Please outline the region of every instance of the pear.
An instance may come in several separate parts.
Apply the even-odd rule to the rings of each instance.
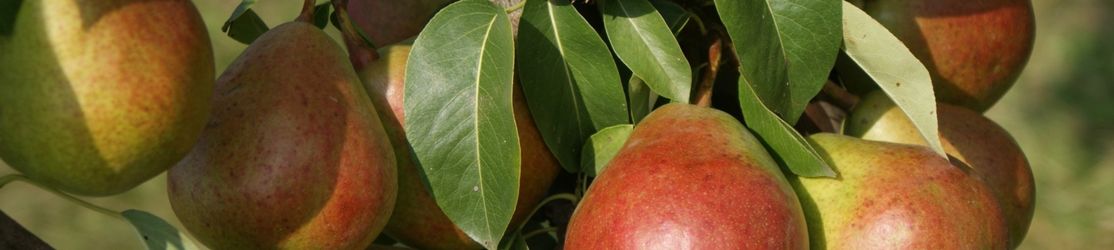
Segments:
[[[1010,241],[1013,246],[1020,244],[1028,230],[1033,215],[1035,189],[1032,171],[1028,162],[1020,147],[1006,130],[977,112],[961,107],[945,104],[939,104],[937,109],[940,135],[946,153],[955,159],[957,165],[972,167],[974,173],[987,183],[1001,204],[1010,232]],[[905,115],[884,93],[874,92],[865,96],[850,115],[846,130],[847,135],[859,136],[863,139],[912,144],[927,145],[911,122]]]
[[[808,218],[810,240],[813,249],[1004,249],[1007,245],[1006,227],[999,208],[987,186],[977,178],[966,173],[926,147],[864,140],[840,135],[822,133],[810,136],[811,141],[838,174],[838,178],[791,178]]]
[[[394,44],[416,36],[439,9],[452,1],[449,0],[349,0],[347,10],[351,19],[368,37],[373,44],[378,45]]]
[[[14,22],[0,22],[0,51],[0,145],[0,157],[9,165],[37,182],[79,195],[101,196],[117,194],[128,190],[164,171],[184,156],[196,142],[208,116],[209,102],[213,87],[214,65],[211,44],[200,15],[194,5],[185,0],[150,1],[130,0],[98,1],[41,1],[17,1],[11,11],[17,16],[0,17]]]
[[[241,54],[217,81],[212,118],[208,123],[197,146],[178,164],[168,172],[168,191],[172,208],[185,227],[200,241],[213,249],[362,249],[369,246],[385,225],[394,206],[397,189],[394,153],[387,134],[343,50],[322,31],[307,22],[292,22],[275,27],[261,36]]]
[[[929,70],[934,83],[934,89],[938,100],[982,112],[988,109],[1009,90],[1021,73],[1031,54],[1035,38],[1035,20],[1031,0],[866,0],[863,6],[864,11],[871,15],[902,41],[910,50]]]
[[[590,187],[572,215],[565,240],[566,249],[808,249],[808,239],[806,222],[798,199],[777,165],[758,140],[730,115],[717,110],[686,104],[667,104],[652,112],[636,127],[625,144]]]
[[[474,241],[452,223],[440,209],[421,180],[420,172],[411,156],[412,152],[403,130],[404,115],[403,96],[406,64],[411,46],[405,43],[393,45],[379,49],[380,59],[372,62],[358,71],[363,82],[390,134],[398,161],[399,192],[395,210],[384,232],[409,246],[421,249],[479,249],[483,247]],[[545,145],[532,119],[519,86],[515,84],[513,105],[520,144],[522,161],[518,201],[510,224],[512,230],[524,222],[547,191],[561,169],[558,162]]]

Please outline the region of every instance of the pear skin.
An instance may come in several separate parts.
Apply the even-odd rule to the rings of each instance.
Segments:
[[[395,149],[399,172],[399,192],[395,210],[384,232],[404,244],[421,249],[482,249],[481,245],[475,242],[456,226],[440,209],[421,180],[420,172],[414,162],[403,128],[405,117],[403,110],[403,93],[405,81],[405,68],[410,49],[410,44],[396,44],[379,49],[380,58],[358,72],[390,136]],[[512,229],[525,222],[532,211],[544,197],[560,170],[559,164],[544,143],[532,119],[520,88],[516,82],[514,93],[514,114],[520,140],[522,166],[521,171],[518,202],[510,224]]]
[[[187,0],[146,1],[134,0],[113,0],[109,1],[21,1],[10,34],[0,34],[0,129],[0,157],[9,165],[37,182],[79,195],[102,196],[124,192],[161,173],[183,157],[195,143],[208,117],[214,77],[213,51],[204,24],[195,6]]]
[[[369,38],[373,44],[381,46],[397,43],[416,36],[439,9],[452,1],[446,0],[348,0],[348,12],[351,19]]]
[[[926,147],[864,140],[852,137],[823,133],[809,136],[821,155],[827,159],[838,174],[838,178],[790,178],[800,197],[809,223],[809,234],[813,249],[1005,249],[1007,245],[1006,226],[999,207],[988,187],[975,177],[955,166]]]
[[[1035,18],[1031,0],[867,0],[862,9],[882,24],[905,44],[916,57],[928,68],[933,80],[935,92],[938,100],[982,112],[987,110],[1008,91],[1020,75],[1030,56],[1035,39]]]
[[[636,127],[623,147],[589,188],[570,220],[564,247],[569,250],[586,249],[807,249],[809,245],[806,222],[798,199],[774,160],[755,137],[730,115],[713,109],[675,103],[663,106],[650,114]]]
[[[940,103],[938,107],[939,132],[946,153],[958,162],[954,164],[972,167],[974,173],[987,183],[1001,204],[1009,227],[1011,246],[1016,247],[1024,239],[1034,212],[1035,185],[1031,168],[1021,148],[1006,130],[977,112],[961,107]],[[874,92],[865,96],[850,115],[846,129],[848,135],[861,137],[865,139],[909,144],[926,145],[918,131],[900,109],[890,99],[880,92]]]
[[[397,192],[395,156],[387,134],[343,50],[322,31],[308,23],[290,22],[273,28],[251,44],[217,81],[212,118],[207,125],[198,144],[185,159],[169,171],[168,190],[172,208],[185,227],[201,242],[213,249],[363,249],[369,246],[385,225],[392,211]]]

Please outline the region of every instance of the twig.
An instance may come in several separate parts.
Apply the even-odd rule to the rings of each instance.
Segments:
[[[349,51],[349,58],[354,68],[358,70],[363,68],[368,64],[378,59],[379,55],[374,45],[365,39],[361,34],[359,28],[354,25],[347,12],[348,0],[333,0],[333,6],[339,27],[337,28],[341,31],[344,42]]]
[[[701,82],[696,91],[695,105],[703,107],[709,107],[712,101],[713,87],[719,68],[722,51],[722,38],[717,34],[713,34],[712,41],[708,50],[708,63],[703,73],[704,75]]]
[[[303,7],[300,14],[295,20],[298,21],[308,23],[313,23],[315,6],[315,0],[305,0]]]
[[[831,81],[827,81],[823,87],[822,92],[824,96],[830,99],[831,103],[847,111],[851,110],[859,101],[861,99],[859,97],[849,92],[835,83]]]

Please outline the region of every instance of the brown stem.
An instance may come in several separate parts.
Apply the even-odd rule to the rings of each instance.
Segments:
[[[7,215],[0,210],[0,249],[52,249],[48,244],[27,230]]]
[[[315,0],[305,0],[303,7],[300,14],[295,20],[298,21],[308,23],[313,23],[315,6]]]
[[[836,129],[832,122],[832,119],[824,108],[822,102],[816,101],[818,102],[813,102],[806,106],[802,120],[807,120],[810,124],[813,127],[820,132],[835,133]]]
[[[835,83],[829,80],[825,84],[823,87],[822,92],[831,102],[833,104],[844,110],[849,111],[860,101],[859,97],[849,92]]]
[[[694,101],[695,106],[707,107],[711,106],[712,99],[713,87],[718,72],[721,59],[723,39],[717,33],[713,33],[712,41],[708,50],[708,64],[703,73],[704,75],[701,82],[696,91],[696,97]]]
[[[337,28],[341,31],[346,46],[349,52],[349,58],[354,68],[361,69],[370,63],[378,59],[379,55],[374,45],[364,39],[359,30],[351,20],[347,12],[348,0],[333,0],[333,5],[338,23],[341,26]]]

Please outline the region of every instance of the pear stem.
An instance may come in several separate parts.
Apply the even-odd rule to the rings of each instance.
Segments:
[[[126,221],[126,219],[119,213],[115,211],[93,204],[70,195],[32,180],[20,174],[12,174],[6,176],[0,177],[0,188],[1,188],[10,183],[16,181],[20,181],[28,183],[39,188],[50,192],[58,196],[89,209],[112,217]]]
[[[825,84],[822,89],[823,94],[830,99],[831,103],[845,110],[845,111],[849,111],[860,101],[859,97],[849,92],[835,83],[829,80]]]
[[[695,93],[694,104],[703,107],[711,107],[712,95],[714,83],[718,74],[722,51],[722,40],[720,36],[716,34],[712,34],[712,41],[708,49],[708,62],[707,66],[704,70],[702,80]]]
[[[341,31],[344,42],[349,51],[349,58],[354,68],[358,70],[363,68],[380,57],[374,44],[364,38],[360,29],[351,20],[347,12],[348,0],[334,0],[332,2],[339,27],[336,27]]]
[[[316,0],[305,0],[303,7],[300,14],[295,20],[298,21],[308,23],[313,23],[314,16],[315,4]]]

